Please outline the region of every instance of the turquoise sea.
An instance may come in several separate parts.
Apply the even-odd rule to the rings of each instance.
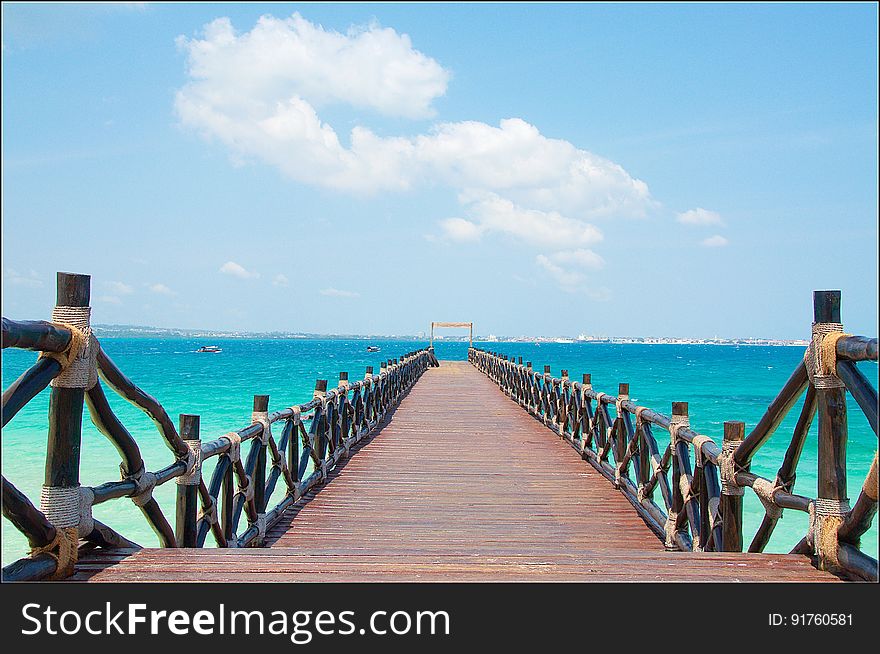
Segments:
[[[367,364],[378,370],[380,361],[426,345],[423,341],[372,340],[383,349],[378,353],[367,353],[365,340],[269,339],[103,338],[102,347],[134,382],[158,399],[175,421],[180,413],[200,414],[203,442],[248,424],[254,394],[270,394],[270,411],[309,400],[317,377],[337,381],[339,371],[347,371],[351,380],[362,377]],[[803,347],[779,347],[678,345],[624,345],[581,343],[480,343],[476,346],[532,361],[537,370],[549,364],[555,376],[565,367],[576,380],[585,372],[592,373],[594,388],[615,394],[618,382],[629,382],[632,399],[669,415],[671,401],[689,401],[692,427],[720,441],[723,421],[737,419],[753,427],[803,355]],[[5,477],[37,503],[44,472],[49,392],[42,392],[12,420],[2,432],[2,470]],[[878,443],[856,403],[850,400],[848,459],[850,501],[856,499]],[[81,483],[91,486],[119,478],[119,459],[115,450],[86,418],[83,434]],[[148,417],[108,391],[111,405],[138,442],[150,471],[172,462],[172,457]],[[154,546],[158,543],[136,506],[122,498],[95,507],[95,517],[141,545]],[[752,471],[773,479],[789,442],[799,405],[753,461]],[[807,531],[807,515],[786,510],[766,551],[788,552]],[[795,493],[816,496],[815,423],[798,469]],[[2,383],[4,389],[36,360],[36,353],[6,349],[2,356]],[[26,554],[26,541],[5,518],[2,527],[2,560],[4,565]],[[747,492],[744,514],[746,538],[748,543],[764,513],[754,494]],[[435,349],[440,359],[466,359],[467,343],[438,342]],[[173,524],[175,483],[156,489],[156,497]],[[877,557],[877,521],[863,540],[863,549]],[[860,363],[861,370],[877,386],[878,369],[875,363]],[[222,354],[198,354],[194,351],[203,344],[221,345]],[[279,484],[274,501],[283,494]],[[542,465],[536,452],[535,466]]]

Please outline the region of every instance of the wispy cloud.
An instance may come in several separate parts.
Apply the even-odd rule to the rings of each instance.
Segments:
[[[729,243],[728,239],[720,235],[714,235],[701,241],[701,245],[705,247],[712,247],[714,248],[727,246]]]
[[[588,278],[585,271],[601,269],[605,264],[604,258],[591,250],[582,248],[571,250],[562,250],[548,255],[544,254],[537,255],[535,260],[539,267],[549,274],[562,290],[568,292],[582,292],[595,299],[603,299],[596,296],[595,289],[588,285]]]
[[[283,274],[278,274],[273,278],[272,285],[280,287],[286,287],[289,285],[289,281],[287,277]]]
[[[723,225],[724,223],[720,215],[716,212],[704,209],[698,207],[678,214],[676,220],[680,223],[688,225],[700,226],[719,225]]]
[[[134,293],[134,288],[131,286],[122,282],[116,281],[107,281],[102,283],[106,287],[110,293],[118,295],[128,295]]]
[[[5,278],[10,284],[23,287],[36,288],[43,287],[44,283],[37,272],[31,269],[26,275],[7,267]]]
[[[149,290],[153,293],[161,295],[171,296],[175,296],[176,292],[171,289],[167,286],[161,283],[156,283],[152,284],[148,284],[147,286]]]
[[[122,305],[122,300],[118,296],[110,295],[102,295],[96,298],[97,301],[103,303],[117,305]]]
[[[219,268],[219,272],[242,279],[252,279],[259,278],[260,274],[256,272],[249,271],[239,264],[233,261],[228,261]]]
[[[331,287],[319,291],[321,295],[330,297],[349,298],[353,298],[360,297],[358,293],[351,291],[337,289]]]
[[[579,272],[566,269],[554,262],[547,255],[539,254],[536,258],[536,263],[548,273],[557,283],[561,288],[567,292],[575,292],[579,286],[583,284],[586,280],[585,275]]]

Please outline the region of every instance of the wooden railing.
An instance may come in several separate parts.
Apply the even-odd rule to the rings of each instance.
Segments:
[[[529,362],[471,347],[468,359],[522,407],[572,445],[588,461],[619,489],[669,550],[743,551],[742,505],[744,488],[753,489],[766,513],[747,551],[762,552],[785,508],[810,514],[809,530],[792,551],[812,557],[814,564],[850,580],[878,580],[878,561],[860,549],[860,537],[869,529],[877,509],[878,460],[876,452],[859,496],[850,509],[847,496],[846,444],[847,440],[846,390],[850,392],[877,435],[877,391],[855,365],[855,361],[878,361],[878,339],[842,334],[839,291],[817,291],[814,295],[813,339],[805,357],[747,437],[743,421],[725,421],[722,445],[690,428],[687,402],[673,402],[671,416],[635,404],[629,397],[629,384],[621,383],[614,396],[593,390],[590,374],[584,374],[581,382],[571,380],[564,369],[560,378],[551,376],[549,366],[537,373]],[[786,454],[774,481],[750,472],[750,463],[803,394],[804,399]],[[809,498],[793,493],[796,471],[809,429],[818,412],[818,498]],[[653,430],[668,432],[669,440],[659,445]],[[662,506],[654,498],[659,490]]]
[[[381,364],[378,374],[368,366],[364,379],[353,382],[341,371],[337,388],[328,389],[328,380],[317,380],[312,400],[269,413],[269,395],[255,395],[251,424],[212,440],[201,441],[198,415],[180,414],[178,430],[160,403],[122,374],[92,334],[89,324],[89,276],[58,273],[57,303],[52,322],[20,322],[2,319],[2,346],[41,351],[39,360],[2,393],[2,425],[6,425],[26,403],[51,384],[46,471],[39,509],[4,476],[2,480],[3,513],[28,539],[32,554],[3,568],[3,580],[30,580],[68,577],[73,571],[80,546],[138,547],[123,536],[92,517],[92,506],[127,496],[137,505],[156,534],[162,547],[203,547],[209,531],[218,547],[262,546],[266,531],[281,519],[283,513],[321,483],[357,442],[372,434],[429,365],[437,365],[431,349],[419,350]],[[120,456],[121,479],[90,487],[80,486],[80,445],[84,403],[96,428],[113,443]],[[137,442],[112,411],[104,392],[105,385],[150,417],[174,460],[161,470],[147,471]],[[171,525],[153,495],[153,488],[177,480],[175,526]],[[209,480],[202,478],[201,465],[213,456],[219,459]],[[280,480],[287,492],[273,508],[266,505]],[[247,456],[241,451],[249,443]]]

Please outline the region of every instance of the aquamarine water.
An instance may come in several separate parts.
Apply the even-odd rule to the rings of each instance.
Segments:
[[[339,371],[347,371],[351,380],[361,377],[367,364],[378,370],[380,361],[426,345],[422,341],[380,340],[381,353],[367,353],[364,340],[279,339],[275,340],[155,338],[103,338],[102,347],[134,382],[158,399],[175,420],[180,413],[200,414],[203,442],[249,423],[253,394],[270,394],[270,410],[309,400],[317,377],[337,381]],[[476,345],[531,361],[537,370],[548,364],[556,376],[565,367],[574,380],[589,371],[596,389],[615,394],[618,382],[630,382],[631,395],[638,403],[669,414],[672,401],[689,401],[692,427],[720,441],[724,420],[744,420],[748,429],[754,426],[802,357],[804,348],[679,345],[625,345],[582,343],[493,343]],[[36,503],[44,472],[49,391],[42,392],[13,419],[2,432],[2,474]],[[857,497],[878,442],[857,405],[849,399],[848,490],[852,501]],[[171,463],[172,457],[149,418],[108,390],[111,406],[137,440],[150,471]],[[85,419],[83,433],[81,483],[95,485],[119,478],[119,459],[114,447]],[[124,498],[95,506],[95,517],[141,545],[156,546],[157,539],[134,504]],[[787,447],[799,408],[799,404],[753,461],[752,470],[773,480]],[[807,531],[807,515],[786,510],[766,551],[788,552]],[[798,469],[796,494],[816,496],[816,428],[814,424]],[[36,360],[36,353],[6,349],[1,360],[3,389]],[[4,565],[26,554],[26,541],[5,518],[2,529],[2,559]],[[747,543],[760,523],[764,511],[752,492],[745,493],[744,524]],[[439,359],[466,359],[467,343],[435,343]],[[175,483],[158,488],[154,495],[173,524]],[[877,522],[863,539],[863,549],[877,557]],[[875,363],[860,363],[859,367],[876,387],[878,371]],[[222,354],[198,354],[194,351],[203,344],[221,345]],[[277,501],[283,493],[280,483],[273,499]]]

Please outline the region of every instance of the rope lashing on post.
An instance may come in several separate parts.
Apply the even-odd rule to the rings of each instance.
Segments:
[[[209,496],[210,498],[208,505],[203,507],[198,517],[198,520],[206,520],[210,526],[214,526],[218,524],[217,506],[217,502],[213,496]]]
[[[45,553],[56,560],[56,571],[45,579],[52,580],[58,580],[66,578],[73,574],[78,555],[78,537],[76,528],[56,528],[56,534],[52,541],[44,546],[32,548],[29,554],[32,558]]]
[[[266,533],[266,513],[258,513],[255,525],[257,528],[257,537],[252,542],[252,546],[261,546],[264,540]]]
[[[672,415],[670,419],[669,429],[671,445],[674,447],[678,439],[677,431],[682,427],[690,427],[689,416],[685,415]]]
[[[701,466],[706,458],[703,453],[703,445],[710,443],[714,443],[713,439],[705,435],[697,434],[692,440],[692,444],[694,448],[696,465]]]
[[[725,440],[722,444],[722,451],[718,458],[720,477],[721,491],[723,495],[732,496],[742,496],[745,490],[736,483],[736,473],[744,470],[736,464],[734,454],[743,441],[741,440]]]
[[[878,501],[878,454],[876,450],[871,467],[863,485],[863,491],[868,498],[874,501]]]
[[[252,423],[257,423],[261,424],[262,428],[260,436],[260,441],[263,446],[268,445],[269,439],[271,436],[271,423],[270,423],[267,411],[253,411],[251,417]]]
[[[220,437],[225,439],[230,443],[226,453],[231,463],[234,464],[241,461],[240,452],[241,440],[241,435],[236,432],[230,432]]]
[[[807,538],[813,545],[814,552],[819,558],[820,566],[824,567],[829,564],[833,567],[840,567],[839,554],[838,555],[839,545],[838,530],[843,523],[846,515],[850,510],[849,504],[846,499],[842,500],[825,498],[817,498],[810,503],[809,508],[810,523]]]
[[[842,323],[812,323],[812,339],[804,357],[804,363],[811,383],[818,389],[845,388],[844,382],[838,378],[836,371],[836,347],[838,339],[852,335],[844,333]]]
[[[772,519],[779,519],[782,515],[783,509],[774,500],[773,495],[779,488],[775,483],[765,479],[756,478],[751,486],[764,507],[767,516]]]
[[[32,557],[42,554],[48,554],[57,561],[56,570],[49,578],[53,580],[65,578],[71,575],[77,560],[78,550],[81,495],[79,487],[66,487],[42,486],[40,507],[47,519],[56,529],[55,538],[49,543],[40,547],[33,548],[30,553]]]
[[[51,322],[55,327],[65,328],[70,331],[71,339],[66,349],[61,352],[40,352],[40,358],[53,358],[61,365],[62,370],[50,383],[51,387],[64,388],[91,389],[97,382],[96,359],[100,347],[90,328],[90,307],[55,306],[52,312]]]
[[[664,525],[665,539],[664,546],[669,549],[677,549],[678,547],[675,539],[677,518],[678,518],[678,514],[670,510],[668,514],[667,519]]]
[[[201,480],[201,468],[202,460],[201,441],[197,439],[192,440],[184,440],[189,452],[186,459],[182,459],[186,462],[186,469],[184,473],[176,478],[177,485],[198,485]]]
[[[255,485],[251,475],[245,475],[243,479],[244,485],[239,481],[237,488],[237,492],[243,496],[246,502],[251,502],[254,498],[254,491]]]
[[[152,498],[152,493],[157,483],[157,479],[155,473],[149,472],[143,467],[136,473],[129,475],[121,463],[120,468],[122,472],[124,480],[132,480],[135,484],[135,490],[130,497],[134,504],[140,507],[145,506]]]

